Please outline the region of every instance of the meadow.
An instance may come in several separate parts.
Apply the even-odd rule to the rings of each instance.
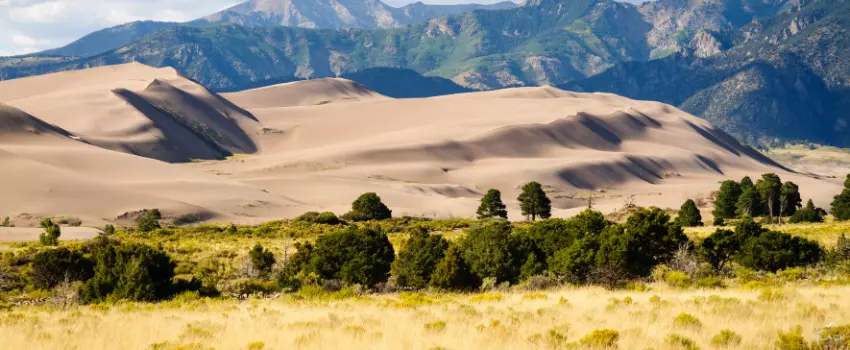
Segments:
[[[363,349],[546,349],[565,348],[588,349],[612,348],[627,349],[806,349],[801,347],[782,347],[817,338],[827,324],[846,322],[850,316],[850,306],[845,297],[850,291],[848,286],[818,286],[799,283],[776,288],[678,289],[656,284],[650,285],[643,291],[608,291],[597,287],[565,288],[540,292],[514,290],[472,294],[429,294],[397,293],[381,295],[359,294],[350,290],[333,293],[300,293],[275,299],[235,300],[206,299],[183,295],[171,301],[155,304],[123,303],[62,308],[45,306],[26,307],[0,312],[0,338],[8,349]]]

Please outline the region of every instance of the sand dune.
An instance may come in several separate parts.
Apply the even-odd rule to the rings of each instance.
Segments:
[[[323,78],[319,79],[281,84],[234,93],[222,94],[227,98],[243,108],[256,109],[319,105],[330,103],[379,100],[388,98],[357,83],[349,80],[338,78]]]
[[[548,87],[522,88],[419,99],[390,99],[344,79],[323,79],[285,84],[218,96],[173,71],[133,64],[0,82],[0,100],[31,113],[27,114],[4,106],[0,126],[0,176],[9,180],[0,185],[0,213],[32,213],[40,215],[74,215],[103,223],[127,211],[158,207],[173,215],[189,212],[206,213],[205,220],[253,222],[293,216],[308,210],[346,211],[355,197],[364,192],[378,192],[397,215],[472,217],[481,195],[491,188],[501,189],[513,220],[520,218],[516,197],[523,182],[541,181],[553,199],[555,216],[568,216],[584,208],[588,195],[594,195],[597,209],[612,211],[633,195],[638,205],[679,206],[686,198],[707,199],[720,181],[773,172],[800,185],[804,196],[824,207],[841,188],[839,180],[814,178],[793,173],[698,118],[662,103],[630,100],[616,95],[575,93]],[[242,152],[244,156],[185,164],[170,164],[132,154],[176,162],[188,157],[209,159]]]
[[[16,107],[40,119],[66,129],[90,143],[105,148],[172,162],[194,159],[216,159],[237,153],[252,153],[257,150],[247,133],[256,132],[259,128],[253,116],[221,97],[182,76],[170,68],[157,69],[132,63],[122,65],[67,72],[7,81],[0,83],[0,102]]]

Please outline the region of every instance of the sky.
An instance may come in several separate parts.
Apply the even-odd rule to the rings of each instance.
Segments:
[[[140,20],[173,21],[179,22],[191,20],[214,13],[237,4],[240,0],[0,0],[0,57],[25,54],[63,46],[85,35],[94,31],[129,22]],[[499,0],[426,0],[422,2],[434,4],[469,3],[493,3]],[[415,0],[388,0],[387,3],[393,6],[400,6]]]

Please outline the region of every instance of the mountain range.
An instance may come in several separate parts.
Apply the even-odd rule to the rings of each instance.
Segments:
[[[434,18],[415,22],[425,12],[418,10],[417,15],[386,17],[381,3],[357,2],[357,21],[335,11],[306,21],[269,2],[250,2],[188,24],[169,24],[157,29],[155,24],[134,24],[127,30],[143,33],[142,26],[152,31],[142,36],[124,35],[130,41],[93,55],[94,50],[52,51],[45,55],[0,59],[0,79],[129,62],[139,62],[157,67],[171,66],[211,89],[220,91],[278,81],[357,74],[376,85],[393,74],[368,75],[379,67],[452,81],[464,88],[481,90],[530,85],[555,85],[572,90],[611,92],[634,98],[663,101],[702,117],[750,144],[771,144],[803,140],[843,146],[850,142],[845,136],[847,96],[849,0],[657,0],[639,6],[607,0],[530,0],[520,7],[445,14],[433,9]],[[279,23],[323,28],[311,28],[271,25]],[[438,92],[416,91],[427,97]],[[289,8],[305,9],[293,3]]]

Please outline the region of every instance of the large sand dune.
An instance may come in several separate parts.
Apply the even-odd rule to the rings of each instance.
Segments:
[[[390,99],[345,79],[323,79],[278,85],[219,96],[169,70],[131,64],[0,82],[0,101],[25,111],[3,106],[0,114],[1,214],[73,215],[98,222],[111,220],[125,212],[158,206],[170,214],[205,213],[207,220],[250,222],[293,216],[308,210],[346,211],[355,197],[364,192],[378,192],[397,215],[472,216],[482,194],[490,188],[501,189],[513,219],[520,219],[516,198],[523,182],[541,181],[553,199],[555,216],[566,216],[582,209],[591,194],[600,210],[613,211],[632,195],[638,205],[679,206],[686,198],[708,198],[721,180],[772,172],[801,185],[803,196],[823,206],[840,190],[839,180],[813,178],[793,173],[698,118],[662,103],[632,100],[609,94],[578,94],[549,87],[513,89],[418,99]],[[182,161],[191,158],[213,159],[238,152],[247,154],[222,160],[170,164],[155,160]]]

